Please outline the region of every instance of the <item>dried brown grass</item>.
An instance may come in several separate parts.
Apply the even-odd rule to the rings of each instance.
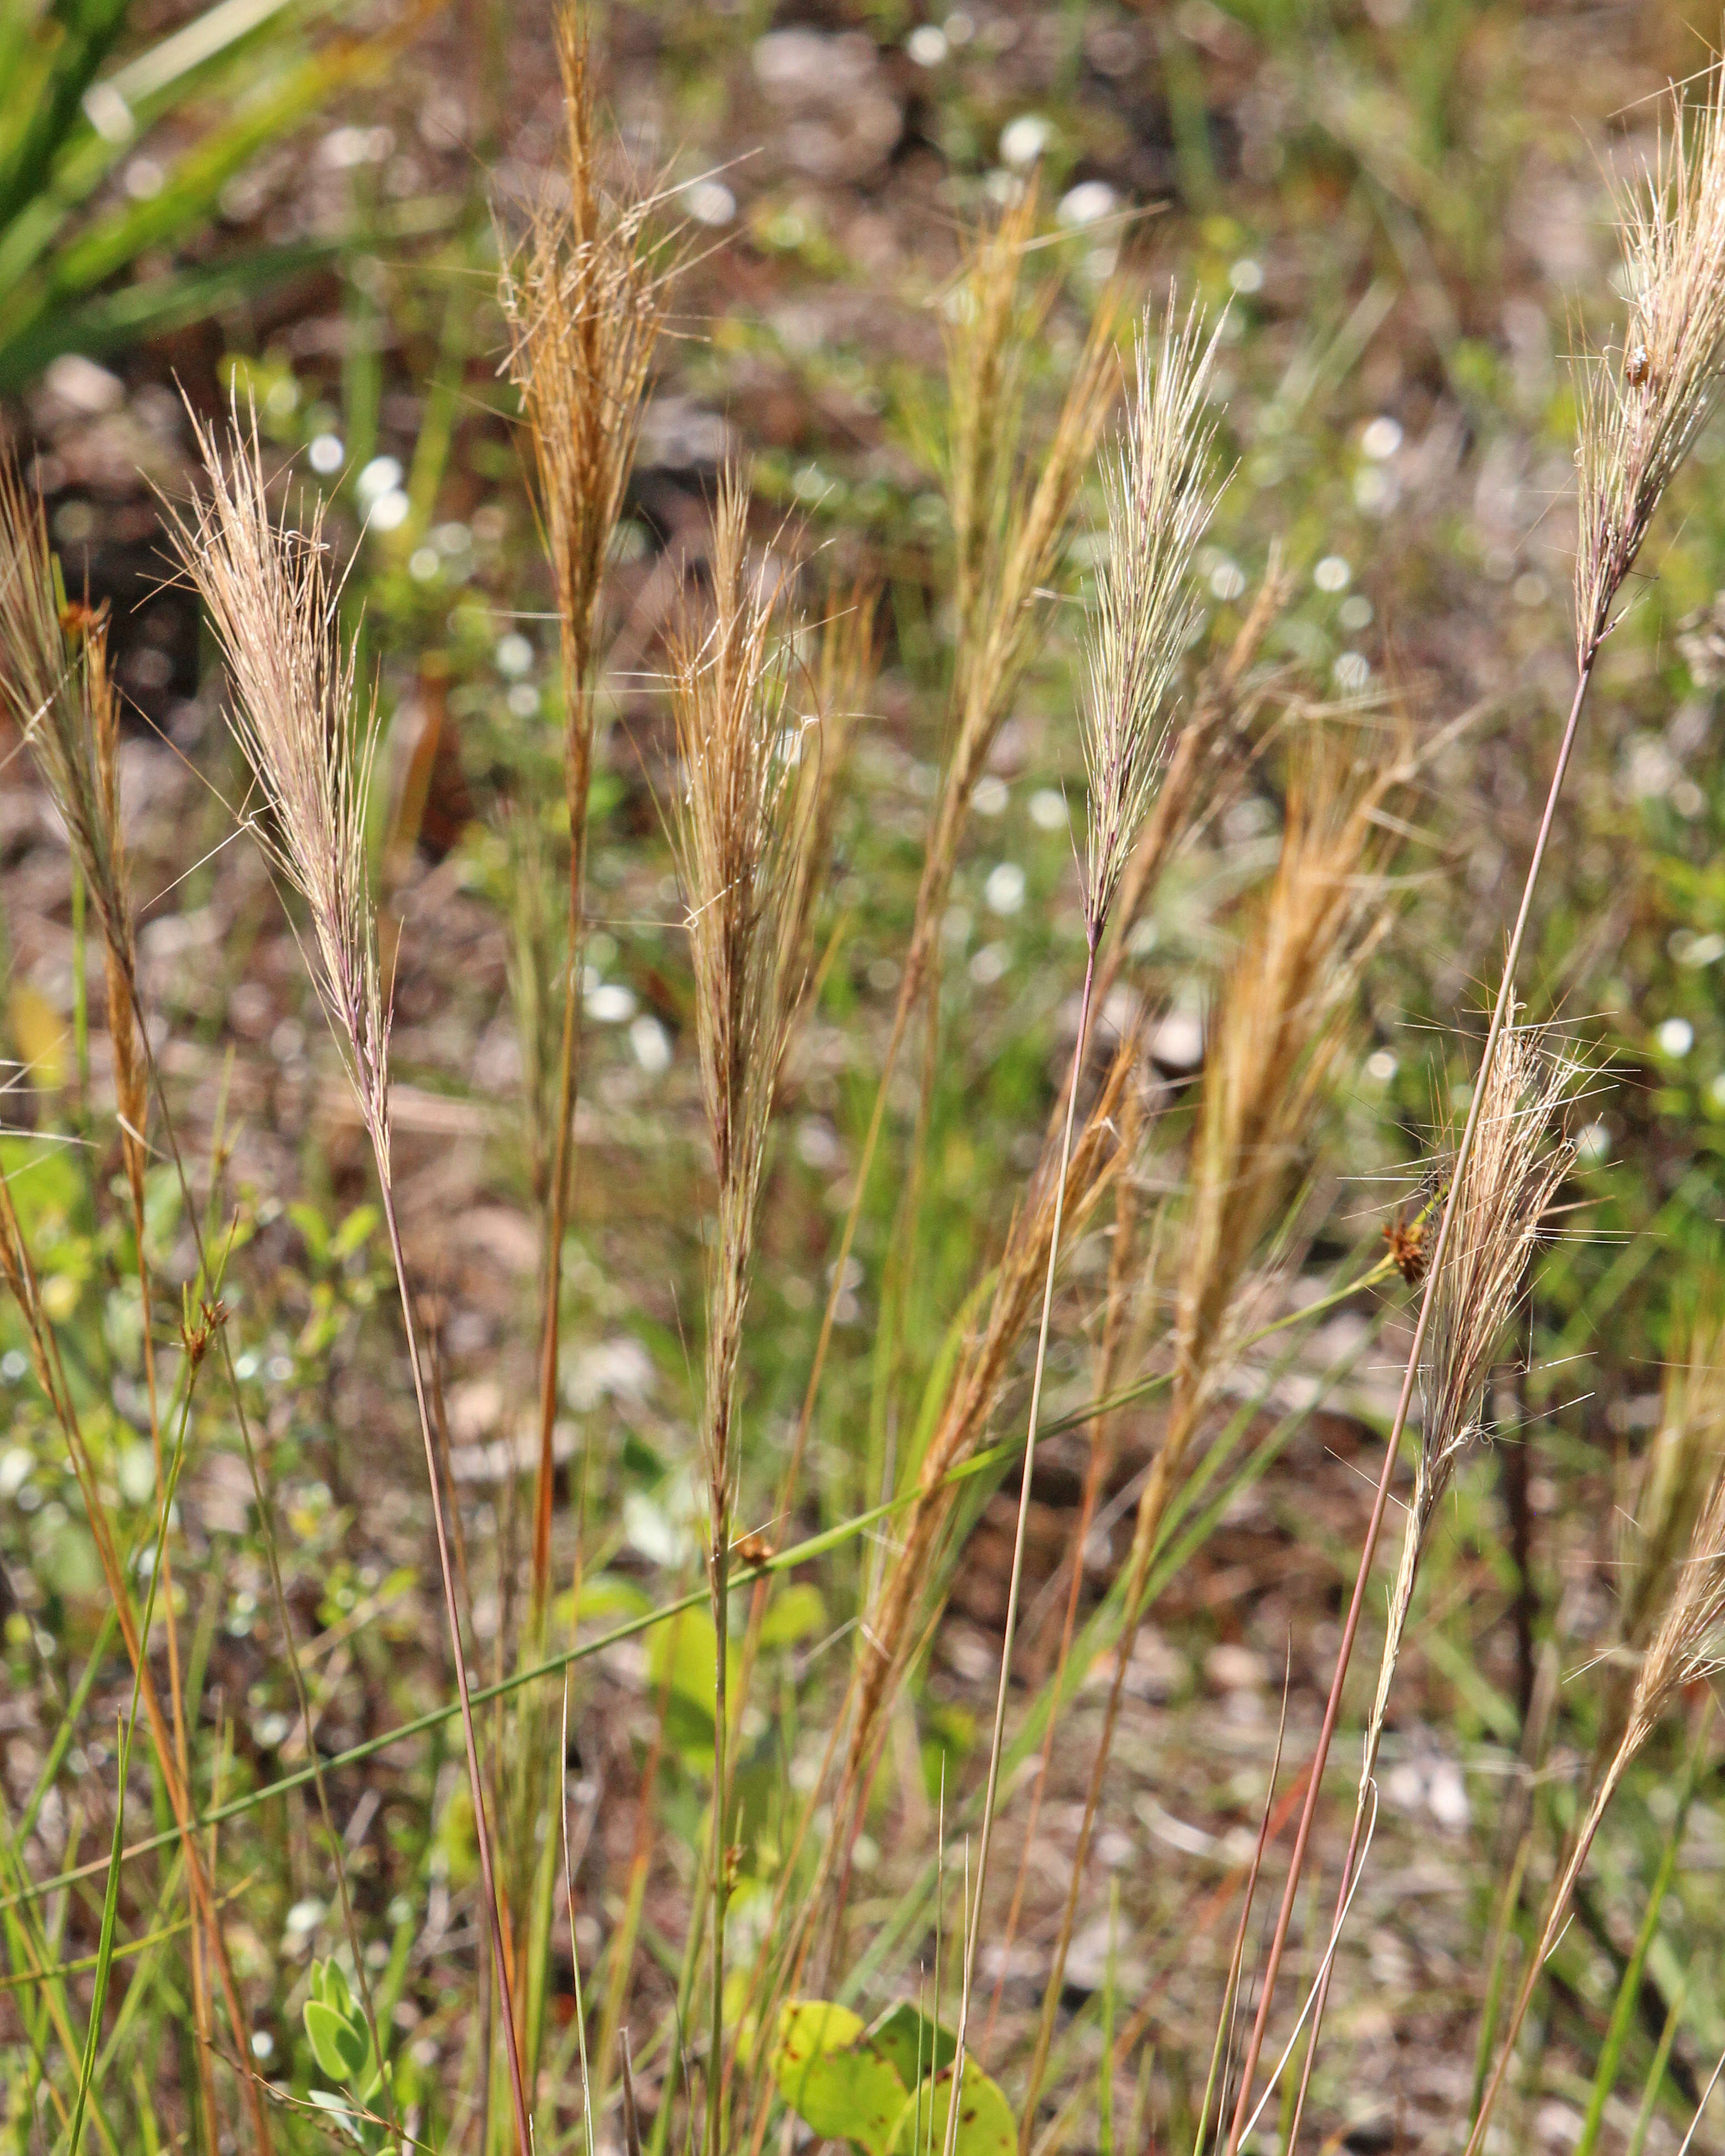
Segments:
[[[1579,367],[1578,470],[1579,541],[1574,567],[1579,660],[1584,669],[1609,628],[1618,594],[1632,569],[1666,492],[1718,401],[1725,353],[1725,79],[1717,67],[1706,78],[1706,95],[1689,102],[1674,88],[1669,119],[1643,182],[1619,190],[1618,203],[1630,313],[1618,361],[1601,357]]]
[[[1032,448],[1027,427],[1024,368],[1030,334],[1055,302],[1055,284],[1031,285],[1025,274],[1038,216],[1034,187],[974,242],[949,299],[946,323],[947,393],[944,481],[952,533],[957,644],[940,788],[926,845],[902,973],[869,1124],[860,1148],[791,1455],[794,1468],[805,1453],[841,1289],[884,1126],[890,1088],[914,1014],[931,993],[941,923],[974,794],[1017,689],[1047,633],[1049,591],[1058,584],[1081,503],[1081,489],[1120,389],[1117,339],[1124,316],[1124,291],[1111,286],[1097,302],[1049,440]],[[930,1010],[930,1063],[938,1014]]]

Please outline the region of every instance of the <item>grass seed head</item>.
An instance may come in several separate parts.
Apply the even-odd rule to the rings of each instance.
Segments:
[[[1543,1220],[1574,1154],[1567,1137],[1552,1142],[1551,1130],[1582,1074],[1581,1066],[1553,1045],[1543,1029],[1506,1028],[1487,1077],[1474,1142],[1454,1195],[1450,1231],[1433,1296],[1420,1378],[1424,1407],[1414,1510],[1423,1526],[1450,1479],[1455,1462],[1481,1433],[1484,1390],[1517,1301]]]
[[[687,609],[671,640],[671,685],[681,773],[671,831],[687,908],[702,1091],[716,1165],[719,1212],[717,1256],[710,1280],[708,1395],[716,1476],[728,1481],[728,1414],[752,1253],[754,1219],[775,1088],[801,983],[799,903],[811,829],[809,791],[798,778],[804,757],[819,752],[790,706],[792,675],[781,585],[748,549],[747,480],[733,470],[722,479],[714,523],[710,603]]]
[[[1351,757],[1315,728],[1305,738],[1291,780],[1281,852],[1271,886],[1258,906],[1224,983],[1206,1056],[1175,1324],[1175,1377],[1170,1435],[1189,1432],[1234,1325],[1243,1319],[1236,1291],[1272,1220],[1312,1118],[1362,968],[1389,924],[1388,902],[1378,870],[1383,850],[1378,814],[1401,773],[1394,760]]]
[[[229,726],[267,804],[270,821],[254,826],[275,867],[305,901],[311,936],[307,959],[381,1163],[388,1161],[388,1021],[378,968],[375,919],[367,868],[367,806],[377,736],[376,706],[362,714],[356,696],[357,639],[343,643],[336,616],[339,588],[330,578],[321,503],[304,531],[275,518],[269,506],[255,414],[244,428],[236,415],[225,448],[213,431],[193,422],[209,485],[207,497],[188,513],[171,512],[173,539],[184,568],[203,598],[230,678]]]
[[[67,597],[49,542],[44,506],[8,457],[0,459],[0,701],[28,746],[33,762],[62,820],[105,937],[131,971],[133,930],[126,890],[117,776],[118,701],[107,667],[105,610]]]
[[[533,207],[525,237],[506,254],[501,294],[511,337],[506,368],[521,398],[539,480],[541,510],[557,597],[572,724],[589,725],[586,695],[594,663],[596,619],[608,552],[634,459],[654,349],[663,325],[670,273],[653,240],[654,200],[639,194],[613,195],[602,186],[587,33],[580,11],[566,6],[557,18],[557,38],[566,119],[563,187]]]
[[[1704,98],[1692,109],[1674,91],[1671,116],[1643,184],[1620,195],[1620,211],[1630,311],[1620,366],[1600,357],[1581,366],[1578,447],[1579,533],[1575,574],[1578,647],[1584,665],[1609,629],[1618,593],[1632,569],[1659,504],[1717,401],[1725,355],[1725,71],[1714,68]]]
[[[1084,886],[1086,924],[1093,944],[1099,937],[1147,811],[1166,751],[1175,681],[1197,611],[1190,585],[1191,559],[1214,508],[1206,471],[1215,429],[1205,416],[1219,330],[1206,340],[1195,303],[1180,322],[1171,292],[1160,334],[1147,318],[1138,344],[1136,394],[1115,452],[1102,463],[1107,546],[1098,571],[1087,643],[1088,694],[1081,707],[1081,735],[1090,792],[1089,834]]]
[[[1359,1800],[1366,1799],[1409,1615],[1419,1563],[1432,1520],[1463,1456],[1485,1431],[1481,1412],[1485,1390],[1516,1307],[1545,1215],[1574,1158],[1570,1142],[1553,1133],[1582,1070],[1541,1029],[1509,1027],[1502,1034],[1487,1076],[1474,1141],[1456,1190],[1441,1270],[1434,1285],[1421,1379],[1424,1411],[1397,1575],[1392,1589],[1378,1686],[1367,1734]]]

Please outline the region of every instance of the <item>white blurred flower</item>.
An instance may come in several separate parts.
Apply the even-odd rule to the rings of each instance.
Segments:
[[[1007,124],[999,136],[999,154],[1005,165],[1022,171],[1034,164],[1046,147],[1053,134],[1052,124],[1045,117],[1034,112],[1019,116]]]
[[[1686,1055],[1693,1044],[1694,1036],[1692,1024],[1682,1017],[1671,1017],[1662,1022],[1656,1030],[1656,1038],[1661,1053],[1676,1060]]]
[[[1010,916],[1019,911],[1024,904],[1026,882],[1024,870],[1014,862],[1001,862],[991,870],[985,882],[983,893],[985,902],[991,911],[1002,916]]]

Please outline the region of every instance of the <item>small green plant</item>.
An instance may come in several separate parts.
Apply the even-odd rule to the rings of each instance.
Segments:
[[[228,183],[268,144],[318,110],[342,88],[379,70],[401,48],[402,30],[316,49],[305,32],[327,6],[225,0],[109,68],[141,13],[127,0],[0,0],[0,390],[15,391],[63,352],[100,352],[232,305],[335,251],[329,239],[248,247],[193,264],[172,264],[116,288],[121,273],[198,234]],[[182,130],[177,155],[153,157],[145,146],[167,121]],[[186,139],[183,125],[207,100],[213,117]],[[122,198],[108,200],[107,184],[126,167]]]
[[[312,2087],[309,2097],[365,2152],[381,2151],[388,2144],[391,2132],[381,2112],[388,2104],[392,2082],[389,2062],[379,2059],[362,2005],[354,1999],[341,1967],[332,1959],[313,1963],[310,1974],[311,1991],[303,2010],[304,2027],[319,2069],[334,2088]]]
[[[1017,2145],[1018,2125],[999,2087],[967,2058],[963,2072],[963,2095],[954,2137],[947,2139],[957,2037],[905,2001],[892,2006],[870,2026],[843,2005],[820,2000],[790,2001],[781,2010],[771,2063],[777,2086],[793,2112],[819,2136],[845,2140],[869,2156],[917,2156],[926,2149],[950,2147],[960,2156],[1004,2156]]]

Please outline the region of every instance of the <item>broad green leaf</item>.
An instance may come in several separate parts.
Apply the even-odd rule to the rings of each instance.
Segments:
[[[711,1729],[716,1676],[716,1638],[711,1618],[705,1609],[687,1609],[655,1635],[650,1656],[650,1679],[655,1690],[668,1682],[674,1701],[693,1709]],[[741,1645],[733,1638],[727,1642],[728,1697],[734,1700],[741,1667]]]
[[[572,1614],[584,1623],[640,1617],[653,1608],[651,1599],[639,1583],[618,1573],[599,1572],[583,1578],[578,1597],[568,1590],[557,1599],[557,1613],[559,1620],[567,1624]]]
[[[323,1964],[323,1982],[321,1995],[324,2002],[346,2019],[352,2019],[352,1997],[344,1972],[338,1963],[331,1958]]]
[[[303,2009],[304,2024],[320,2068],[334,2081],[345,2083],[356,2078],[363,2071],[369,2051],[369,2041],[362,2026],[358,2030],[332,2005],[310,1999]]]
[[[0,1138],[0,1155],[25,1238],[33,1244],[44,1221],[50,1216],[69,1219],[77,1209],[82,1193],[76,1157],[70,1145],[32,1137]]]
[[[1014,2156],[1018,2145],[1017,2128],[1010,2107],[998,2085],[967,2057],[954,2148],[956,2156]],[[906,2103],[889,2146],[892,2156],[916,2156],[919,2150],[945,2148],[952,2089],[950,2068],[936,2083],[924,2083]]]
[[[313,1261],[320,1265],[326,1260],[330,1245],[330,1231],[318,1207],[308,1202],[298,1202],[289,1205],[286,1209],[289,1219],[298,1230]]]
[[[356,1207],[343,1220],[331,1240],[330,1253],[336,1260],[344,1260],[359,1250],[372,1235],[378,1224],[380,1214],[377,1206],[366,1204]]]
[[[822,2001],[789,2002],[781,2011],[772,2063],[777,2085],[793,2109],[817,2135],[850,2141],[874,2156],[886,2156],[906,2103],[905,2085],[891,2063],[867,2040],[860,2017],[839,2005]]]
[[[819,1590],[810,1583],[795,1583],[773,1599],[762,1623],[760,1635],[762,1645],[769,1648],[787,1647],[819,1632],[826,1625],[826,1604]]]
[[[894,2066],[906,2091],[915,2088],[919,2082],[949,2066],[957,2052],[956,2037],[923,2014],[911,2001],[900,2001],[879,2017],[867,2031],[870,2043]]]

